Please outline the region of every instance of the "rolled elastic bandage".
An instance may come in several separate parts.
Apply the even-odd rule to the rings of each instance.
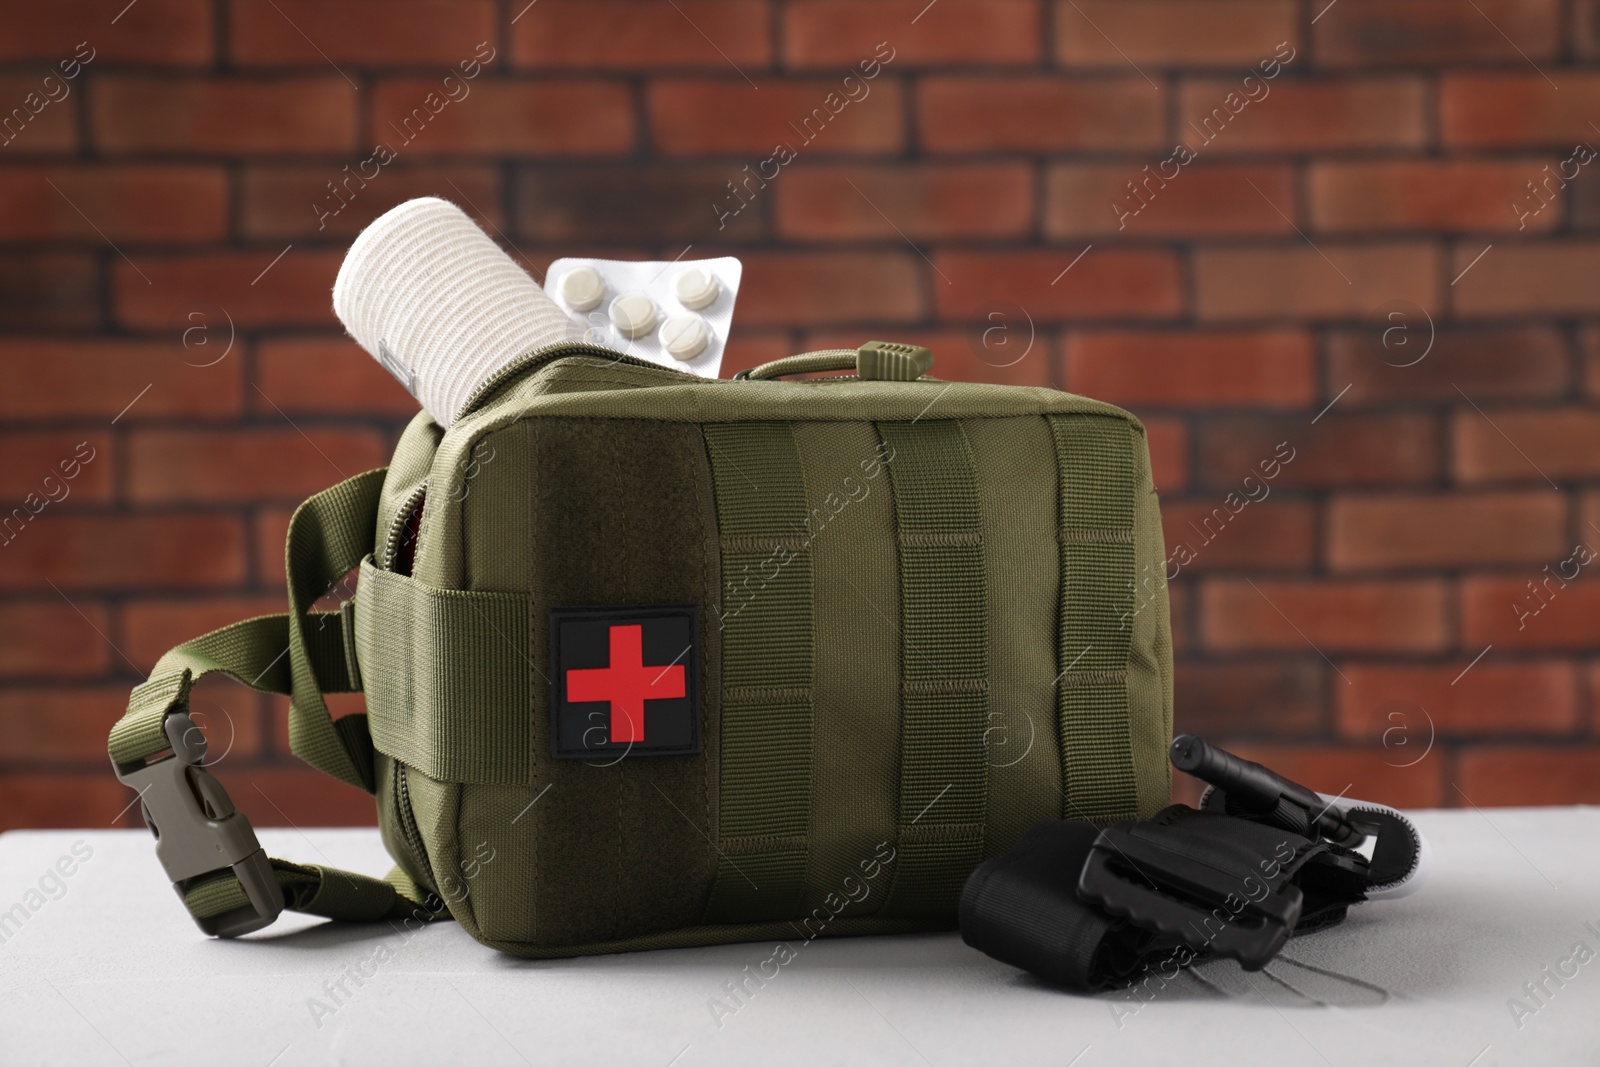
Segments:
[[[575,338],[575,326],[564,311],[456,205],[430,196],[403,203],[373,221],[355,240],[341,266],[333,290],[334,310],[351,336],[400,380],[442,427],[452,425],[476,390],[501,367],[535,349]]]

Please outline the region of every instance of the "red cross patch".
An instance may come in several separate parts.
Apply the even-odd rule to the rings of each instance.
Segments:
[[[588,758],[612,754],[643,755],[693,754],[699,751],[698,667],[695,605],[659,607],[557,608],[551,612],[552,714],[553,754],[558,758]]]

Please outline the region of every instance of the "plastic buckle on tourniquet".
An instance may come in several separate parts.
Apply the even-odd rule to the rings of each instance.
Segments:
[[[1289,865],[1269,862],[1256,870],[1222,869],[1199,842],[1186,842],[1179,827],[1154,827],[1149,823],[1122,823],[1103,829],[1092,847],[1077,884],[1080,898],[1145,929],[1153,929],[1177,938],[1201,955],[1234,958],[1247,970],[1259,970],[1277,954],[1300,918],[1304,898],[1301,890],[1291,882]]]

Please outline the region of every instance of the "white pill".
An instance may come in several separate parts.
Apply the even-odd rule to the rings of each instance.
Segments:
[[[669,354],[681,361],[690,361],[704,351],[708,342],[708,333],[704,320],[697,315],[682,315],[668,319],[661,328],[660,339]]]
[[[581,266],[565,272],[560,284],[561,294],[566,303],[574,310],[582,312],[597,308],[604,297],[604,283],[599,273],[593,267]]]
[[[699,267],[688,267],[677,276],[675,287],[677,298],[685,307],[698,310],[706,307],[715,302],[721,291],[716,275]]]
[[[647,295],[635,292],[622,294],[610,304],[609,314],[619,333],[630,340],[645,336],[654,330],[658,321],[655,305]]]

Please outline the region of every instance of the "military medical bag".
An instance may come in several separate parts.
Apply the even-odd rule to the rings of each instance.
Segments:
[[[779,360],[730,380],[708,380],[579,343],[533,352],[487,382],[446,433],[425,413],[409,423],[389,467],[360,474],[304,502],[289,526],[288,613],[246,620],[186,642],[161,659],[110,736],[118,777],[137,790],[168,877],[204,931],[230,937],[266,926],[285,908],[346,920],[453,918],[482,943],[522,956],[547,957],[729,942],[954,928],[964,880],[1042,819],[1146,819],[1169,802],[1172,678],[1162,536],[1143,426],[1116,407],[1052,389],[944,382],[927,376],[932,356],[917,346],[876,343]],[[375,796],[382,837],[397,866],[386,879],[270,859],[207,765],[205,739],[187,711],[193,681],[219,670],[259,690],[291,695],[291,748],[310,765]],[[324,693],[362,692],[366,713],[331,717]],[[355,591],[329,611],[312,606],[356,570]]]

